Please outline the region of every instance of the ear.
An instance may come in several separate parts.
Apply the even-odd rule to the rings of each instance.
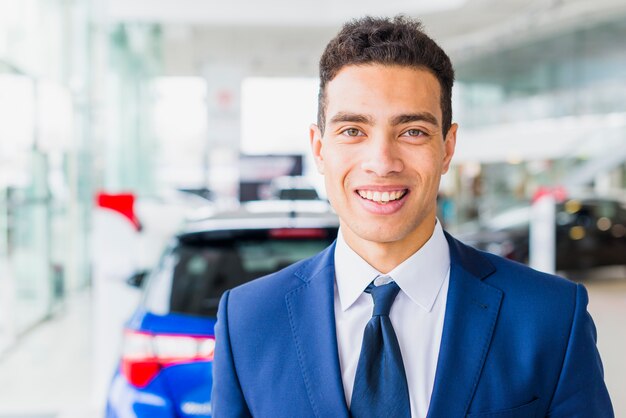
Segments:
[[[444,156],[442,174],[444,174],[448,172],[451,161],[455,151],[456,143],[456,137],[458,128],[458,124],[453,123],[448,131],[444,140]]]
[[[316,124],[310,124],[310,143],[312,154],[316,164],[319,173],[324,175],[324,162],[322,154],[322,149],[323,145],[322,136],[321,132],[319,128]]]

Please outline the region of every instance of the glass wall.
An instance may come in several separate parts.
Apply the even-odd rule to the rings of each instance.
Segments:
[[[457,79],[462,85],[461,101],[464,125],[474,127],[547,118],[557,118],[575,115],[600,114],[626,111],[626,71],[626,51],[623,41],[626,37],[626,15],[616,20],[582,28],[572,29],[564,33],[465,61],[457,65]]]
[[[27,0],[19,2],[0,0],[0,146],[0,304],[0,352],[38,322],[52,314],[62,303],[67,292],[79,289],[90,282],[87,252],[88,214],[91,203],[89,136],[89,93],[87,89],[89,78],[89,1]]]
[[[528,202],[540,186],[563,187],[570,193],[588,192],[602,194],[623,195],[625,190],[626,132],[626,53],[623,41],[626,37],[626,16],[617,16],[609,21],[580,25],[563,32],[523,41],[518,45],[472,57],[456,63],[458,86],[455,105],[455,118],[461,125],[457,149],[457,175],[461,177],[459,184],[471,185],[463,193],[470,195],[461,205],[459,218],[464,221],[480,215],[489,216],[507,207]]]
[[[103,151],[101,186],[110,191],[132,191],[136,193],[152,193],[154,189],[154,165],[155,137],[151,117],[152,94],[150,80],[160,73],[160,61],[161,33],[158,25],[144,24],[118,24],[109,29],[107,43],[108,57],[104,82],[107,86],[103,96],[106,106],[103,117],[106,127],[99,149]]]

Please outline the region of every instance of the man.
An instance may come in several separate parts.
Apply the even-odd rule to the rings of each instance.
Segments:
[[[216,334],[213,403],[215,417],[418,417],[441,418],[613,417],[613,411],[604,382],[593,323],[586,310],[587,294],[584,287],[468,247],[444,233],[436,218],[436,199],[440,178],[448,169],[455,148],[457,125],[451,123],[451,92],[454,75],[448,56],[422,31],[419,22],[400,17],[392,19],[365,18],[347,24],[328,45],[320,61],[321,78],[318,123],[310,128],[311,148],[319,170],[324,176],[328,196],[341,221],[337,242],[317,256],[225,293],[220,304]]]

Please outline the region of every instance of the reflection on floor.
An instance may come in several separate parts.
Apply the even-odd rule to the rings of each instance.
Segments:
[[[54,319],[41,325],[22,340],[17,347],[6,354],[0,361],[0,418],[98,418],[102,416],[102,408],[94,405],[92,378],[92,311],[90,294],[86,292],[73,298],[64,311]],[[598,346],[603,357],[607,385],[612,396],[617,417],[626,417],[626,354],[626,335],[623,324],[626,313],[626,279],[612,280],[592,280],[584,282],[589,291],[590,299],[589,309],[597,325],[599,337]]]
[[[598,335],[598,347],[602,356],[605,373],[605,379],[614,407],[616,417],[626,417],[626,377],[626,333],[624,323],[626,316],[626,280],[598,280],[583,282],[589,291],[589,310],[597,327]]]
[[[99,417],[98,408],[92,407],[91,378],[92,369],[91,358],[91,300],[89,292],[85,292],[72,298],[64,310],[53,319],[43,323],[24,337],[21,341],[0,359],[0,418],[72,418]]]

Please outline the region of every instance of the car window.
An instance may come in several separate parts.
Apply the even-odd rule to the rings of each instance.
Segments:
[[[594,205],[590,205],[590,210],[593,214],[595,218],[600,218],[604,217],[609,218],[615,218],[617,212],[618,206],[616,202],[610,201],[597,201]]]
[[[620,223],[621,224],[626,225],[626,204],[623,208],[621,205],[618,209],[618,213],[616,217],[616,223]]]
[[[594,227],[600,218],[615,219],[617,206],[615,202],[599,200],[579,201],[574,199],[568,202],[564,205],[559,205],[559,210],[557,214],[557,224],[564,226],[582,226],[586,228],[590,228]]]
[[[215,316],[220,298],[224,291],[259,277],[279,270],[295,262],[314,255],[330,244],[336,235],[336,228],[324,232],[323,236],[298,238],[291,236],[283,238],[271,236],[267,231],[256,231],[231,237],[216,236],[210,237],[201,237],[188,241],[181,241],[167,252],[155,270],[150,276],[144,297],[144,305],[150,311],[157,314],[178,313],[206,316]]]
[[[310,189],[294,188],[292,189],[286,189],[280,190],[279,195],[279,200],[315,200],[320,199],[315,189]]]

